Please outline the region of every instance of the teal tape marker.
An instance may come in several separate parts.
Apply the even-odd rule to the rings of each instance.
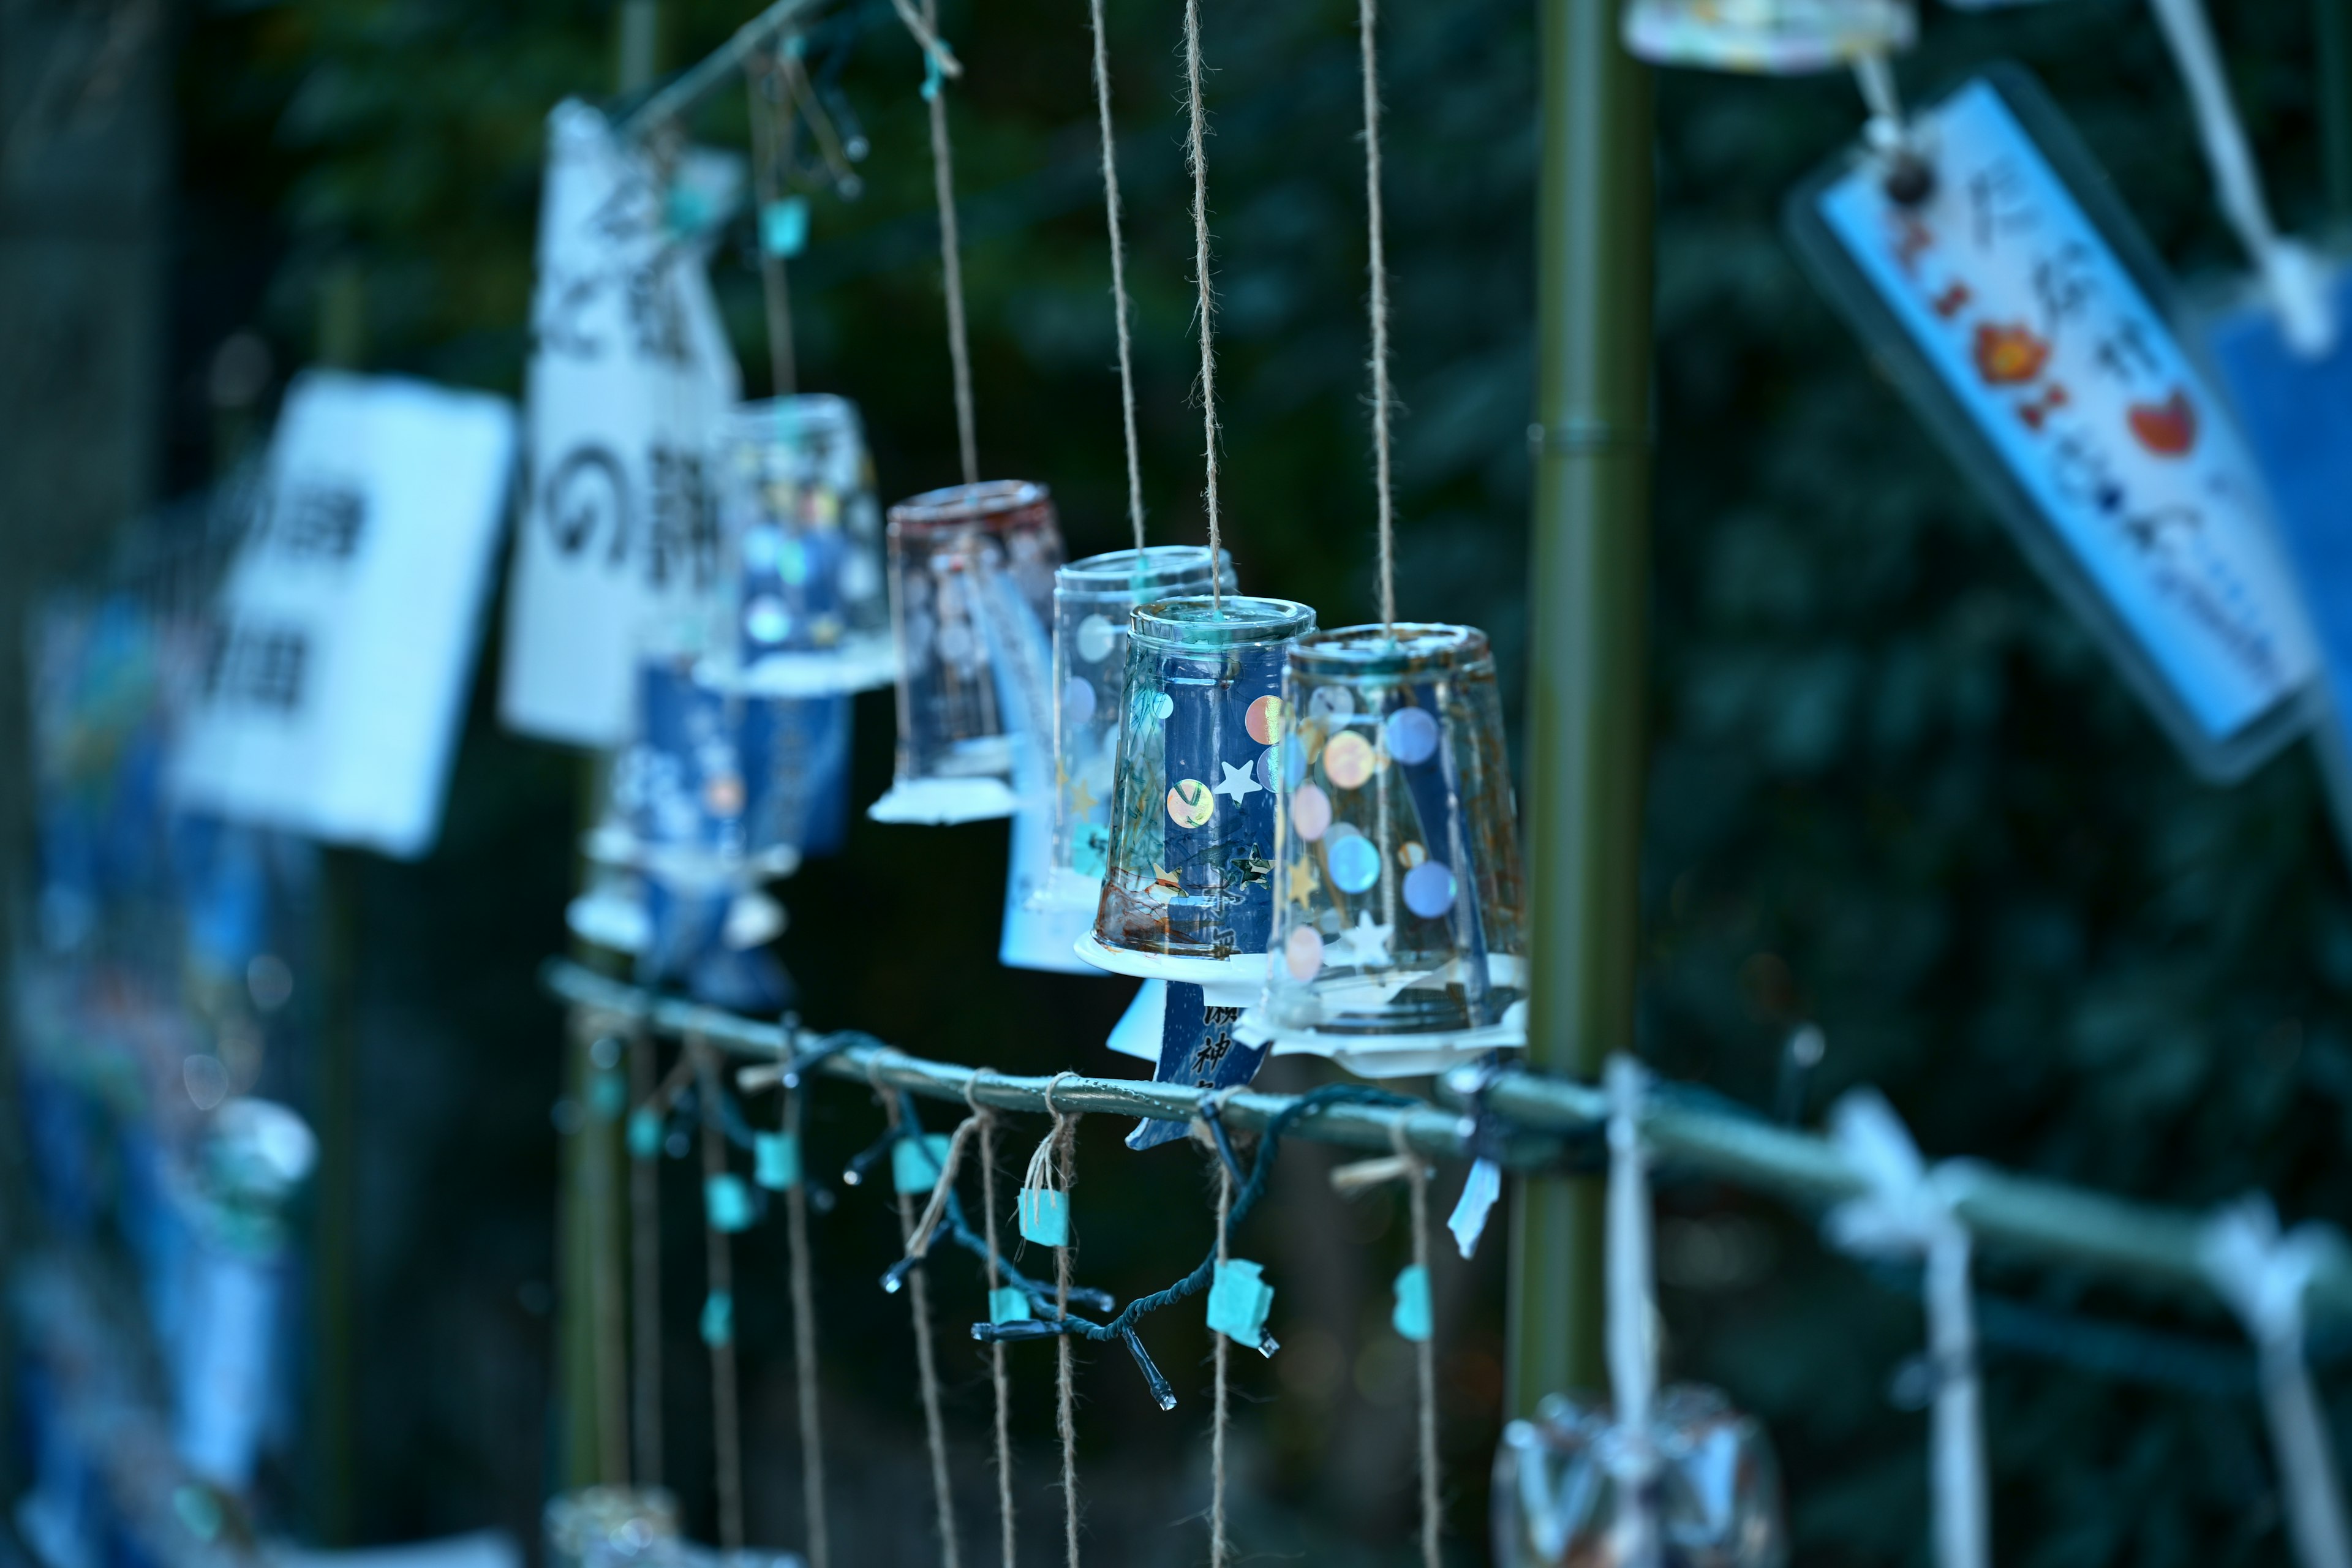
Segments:
[[[950,1139],[947,1134],[923,1134],[919,1139],[903,1138],[892,1146],[893,1184],[897,1192],[927,1194],[933,1189],[942,1170]]]
[[[1032,1315],[1026,1293],[1016,1288],[1003,1287],[990,1291],[988,1297],[991,1322],[995,1324],[1031,1321]]]
[[[1070,1213],[1069,1197],[1066,1191],[1045,1188],[1023,1188],[1017,1196],[1016,1212],[1020,1234],[1025,1241],[1049,1247],[1063,1247],[1068,1244]]]
[[[1426,1268],[1412,1264],[1401,1271],[1394,1280],[1395,1302],[1391,1320],[1396,1331],[1405,1340],[1418,1343],[1429,1341],[1433,1334],[1433,1311],[1430,1282]]]
[[[709,1176],[706,1182],[706,1206],[709,1222],[714,1228],[729,1234],[748,1229],[752,1220],[752,1205],[748,1187],[741,1178],[730,1173]]]
[[[626,1109],[627,1089],[624,1075],[615,1070],[600,1070],[592,1075],[589,1100],[591,1110],[600,1121],[610,1122],[619,1119]]]
[[[1247,1260],[1234,1258],[1216,1264],[1207,1304],[1207,1326],[1238,1343],[1253,1348],[1259,1346],[1274,1294],[1273,1287],[1263,1282],[1261,1266]]]
[[[760,230],[763,247],[770,255],[787,259],[796,257],[805,249],[809,233],[810,205],[805,196],[790,195],[765,205],[761,211]]]
[[[761,1187],[773,1191],[783,1191],[798,1186],[802,1178],[802,1165],[798,1136],[793,1132],[756,1133],[754,1141],[755,1179]]]
[[[642,1160],[653,1159],[660,1153],[663,1139],[662,1118],[649,1108],[641,1108],[631,1112],[627,1121],[627,1143],[631,1156]]]
[[[699,1335],[708,1347],[718,1349],[732,1342],[733,1319],[731,1295],[727,1292],[714,1292],[707,1297],[699,1320]]]

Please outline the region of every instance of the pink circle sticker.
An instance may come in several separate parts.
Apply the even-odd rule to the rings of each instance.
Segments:
[[[1332,784],[1343,789],[1353,789],[1360,786],[1371,776],[1375,763],[1373,748],[1363,736],[1353,731],[1344,731],[1332,738],[1324,749],[1321,763]]]
[[[1286,965],[1293,979],[1303,983],[1313,980],[1324,963],[1324,942],[1317,931],[1307,927],[1298,927],[1291,932],[1285,944]]]
[[[1183,779],[1171,787],[1167,797],[1167,808],[1172,820],[1180,826],[1196,828],[1206,824],[1214,813],[1214,798],[1207,786],[1198,780]]]
[[[1310,783],[1302,784],[1293,793],[1291,804],[1292,823],[1301,838],[1309,842],[1319,840],[1329,827],[1332,818],[1330,798],[1318,786]]]
[[[1283,705],[1280,697],[1269,695],[1259,698],[1251,703],[1245,712],[1245,727],[1251,739],[1262,745],[1271,745],[1279,735]]]

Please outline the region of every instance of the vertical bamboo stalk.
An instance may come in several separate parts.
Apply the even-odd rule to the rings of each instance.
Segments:
[[[1650,73],[1620,46],[1617,0],[1547,0],[1539,8],[1539,68],[1543,95],[1538,203],[1538,421],[1529,433],[1536,458],[1526,836],[1533,940],[1530,1060],[1542,1071],[1593,1076],[1608,1050],[1633,1044],[1648,551],[1653,120]],[[1513,1210],[1508,1379],[1512,1412],[1525,1415],[1546,1392],[1601,1384],[1601,1191],[1592,1182],[1542,1175],[1519,1182]]]

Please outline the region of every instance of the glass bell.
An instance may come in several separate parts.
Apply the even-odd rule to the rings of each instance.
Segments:
[[[1654,64],[1772,75],[1803,74],[1835,68],[1864,57],[1906,50],[1913,43],[1916,26],[1911,0],[1631,0],[1622,16],[1622,40],[1629,52]]]
[[[1283,693],[1283,800],[1274,854],[1276,904],[1265,995],[1236,1033],[1249,1043],[1332,1057],[1351,1071],[1376,1077],[1437,1072],[1456,1059],[1525,1043],[1527,977],[1525,891],[1494,662],[1485,634],[1468,626],[1402,623],[1339,628],[1302,638],[1290,653]]]
[[[1125,684],[1129,619],[1138,605],[1209,591],[1211,558],[1205,546],[1158,546],[1098,554],[1059,569],[1055,581],[1053,661],[1055,791],[1051,868],[1030,899],[1039,909],[1079,908],[1090,916],[1097,907],[1109,845],[1109,819]],[[1220,562],[1221,589],[1231,595],[1236,585],[1229,553]]]
[[[1787,1559],[1787,1544],[1777,1463],[1764,1428],[1710,1386],[1681,1384],[1663,1390],[1654,1409],[1650,1433],[1658,1468],[1654,1494],[1660,1546],[1657,1568],[1780,1568]],[[1491,1495],[1493,1550],[1497,1568],[1624,1568],[1627,1559],[1619,1521],[1629,1494],[1622,1480],[1623,1437],[1604,1405],[1552,1394],[1542,1399],[1534,1419],[1510,1422],[1497,1448]]]
[[[1064,555],[1055,510],[1045,487],[1024,481],[992,481],[927,492],[890,508],[887,523],[888,567],[898,657],[897,767],[892,790],[867,813],[876,821],[944,824],[1010,816],[1017,804],[1008,778],[1013,764],[1013,736],[1024,728],[1043,737],[1051,722],[1044,668],[1018,707],[1036,706],[1035,713],[1009,710],[991,650],[1045,645],[1044,628],[1051,625],[1052,581]]]
[[[731,576],[731,668],[743,689],[756,694],[803,698],[834,696],[888,685],[896,673],[882,561],[882,538],[870,468],[856,405],[833,395],[798,395],[739,405],[720,438],[720,505]]]
[[[1286,654],[1316,623],[1310,607],[1282,599],[1194,595],[1139,606],[1131,613],[1105,877],[1092,933],[1079,943],[1082,957],[1108,971],[1202,985],[1210,1005],[1244,1005],[1263,989],[1274,907],[1272,876],[1283,703],[1280,689]]]

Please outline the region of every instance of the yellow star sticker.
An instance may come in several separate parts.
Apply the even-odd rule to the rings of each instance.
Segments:
[[[1292,864],[1287,869],[1287,898],[1291,901],[1304,905],[1310,902],[1312,894],[1318,886],[1318,877],[1311,863],[1302,861]]]
[[[1098,802],[1098,797],[1094,795],[1085,779],[1081,778],[1076,783],[1070,795],[1070,801],[1073,811],[1082,816],[1092,809]]]

